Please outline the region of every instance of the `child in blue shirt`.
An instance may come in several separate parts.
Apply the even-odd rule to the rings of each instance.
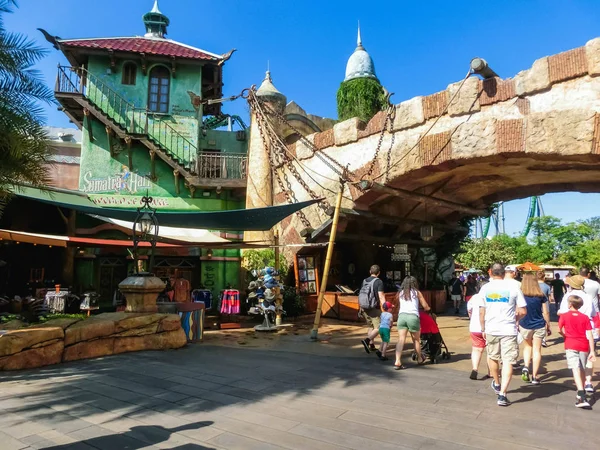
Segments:
[[[390,331],[393,321],[393,316],[391,312],[393,307],[392,303],[385,301],[382,306],[383,312],[381,313],[380,320],[379,333],[382,341],[381,344],[380,349],[375,352],[380,360],[385,361],[389,359],[386,356],[387,349],[390,341]]]

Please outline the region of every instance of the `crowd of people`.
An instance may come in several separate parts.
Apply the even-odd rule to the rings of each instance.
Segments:
[[[492,379],[491,386],[497,396],[497,404],[504,407],[510,404],[507,394],[514,370],[520,370],[522,381],[538,386],[541,382],[539,375],[542,362],[542,348],[547,346],[546,337],[553,334],[551,315],[558,316],[557,332],[563,336],[567,367],[571,370],[576,387],[576,408],[591,408],[587,396],[594,393],[592,377],[596,343],[599,339],[600,325],[600,284],[592,271],[582,267],[579,274],[567,276],[563,282],[558,274],[547,284],[544,272],[534,267],[504,266],[498,263],[489,268],[489,278],[470,275],[463,281],[454,274],[448,286],[455,313],[459,315],[462,304],[466,303],[472,347],[471,355],[472,367],[470,378],[477,381],[484,349],[486,350],[487,376]],[[392,304],[385,301],[379,266],[373,265],[370,269],[370,277],[364,280],[359,296],[362,315],[370,325],[368,336],[361,341],[366,353],[375,352],[380,359],[387,360],[386,354],[390,341],[390,331],[393,321]],[[397,326],[399,338],[396,347],[394,369],[403,370],[402,354],[407,335],[411,335],[418,364],[424,364],[425,360],[421,351],[419,307],[428,312],[430,308],[420,291],[416,278],[407,276],[398,290],[398,311]],[[374,342],[377,336],[381,337],[381,347],[377,349]],[[523,365],[517,363],[522,349]]]

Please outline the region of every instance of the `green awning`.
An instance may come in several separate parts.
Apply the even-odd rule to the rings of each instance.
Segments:
[[[259,231],[268,230],[288,216],[306,207],[316,203],[321,200],[312,200],[291,204],[251,209],[220,211],[200,211],[178,212],[157,210],[157,218],[160,225],[173,227],[196,228],[219,230],[252,231]],[[84,213],[133,222],[137,215],[137,210],[100,207],[90,200],[85,193],[61,190],[44,190],[28,187],[22,187],[14,191],[15,195],[64,208],[71,209]]]

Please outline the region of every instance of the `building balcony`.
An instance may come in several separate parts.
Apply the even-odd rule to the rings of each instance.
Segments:
[[[225,188],[246,188],[248,158],[246,154],[238,153],[199,152],[196,161],[198,181],[197,179],[197,186],[208,188],[214,188],[218,187]]]

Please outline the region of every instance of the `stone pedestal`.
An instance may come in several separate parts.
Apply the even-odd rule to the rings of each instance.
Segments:
[[[126,298],[126,312],[136,312],[153,313],[158,311],[157,300],[158,294],[164,290],[165,284],[161,279],[150,274],[136,274],[128,277],[119,284],[119,288]]]

